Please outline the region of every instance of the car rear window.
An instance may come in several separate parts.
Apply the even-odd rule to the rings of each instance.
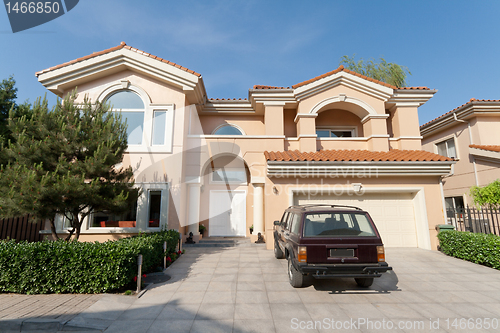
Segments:
[[[362,237],[377,236],[371,225],[366,213],[348,212],[333,212],[331,213],[308,213],[305,218],[304,225],[304,237],[317,237],[340,236]]]

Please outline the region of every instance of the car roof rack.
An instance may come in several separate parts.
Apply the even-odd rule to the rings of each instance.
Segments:
[[[311,208],[318,207],[322,207],[341,208],[348,208],[362,211],[362,209],[358,207],[354,206],[344,205],[324,204],[310,204],[306,205],[295,205],[288,207],[291,208],[306,209]]]

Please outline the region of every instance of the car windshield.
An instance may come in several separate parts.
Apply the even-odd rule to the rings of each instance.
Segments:
[[[319,237],[338,236],[359,237],[374,236],[376,235],[366,214],[365,213],[349,212],[333,212],[331,213],[309,213],[305,215],[304,230],[304,237]]]

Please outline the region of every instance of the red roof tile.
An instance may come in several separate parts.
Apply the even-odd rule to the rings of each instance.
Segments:
[[[154,59],[171,65],[185,71],[200,77],[202,75],[191,70],[172,62],[150,54],[140,50],[127,45],[125,42],[121,42],[120,45],[101,51],[92,53],[92,54],[82,57],[76,59],[56,66],[51,67],[47,69],[37,72],[35,76],[45,73],[70,65],[102,55],[124,48]]]
[[[500,152],[500,145],[478,145],[472,144],[474,145],[469,145],[470,148],[474,148],[483,150],[496,152]]]
[[[433,162],[440,161],[453,161],[452,159],[436,154],[425,151],[409,150],[398,150],[394,149],[386,152],[362,150],[323,150],[315,152],[301,152],[297,150],[292,151],[274,152],[264,151],[266,160],[271,161],[376,161],[400,162],[421,161]]]
[[[471,98],[468,102],[461,105],[462,106],[457,107],[450,111],[449,111],[442,115],[420,126],[420,128],[421,128],[442,118],[452,113],[457,110],[475,102],[500,102],[500,100],[483,99],[479,100],[474,98]]]
[[[426,87],[397,87],[389,84],[366,76],[350,70],[345,68],[342,64],[336,69],[327,73],[297,84],[296,84],[291,87],[295,89],[297,88],[316,81],[329,76],[343,71],[362,78],[382,85],[394,89],[419,90],[430,90]]]

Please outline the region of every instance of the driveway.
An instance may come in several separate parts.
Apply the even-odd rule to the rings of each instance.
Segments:
[[[66,326],[95,328],[109,332],[341,332],[481,332],[486,331],[497,332],[500,325],[500,272],[495,270],[449,257],[439,252],[419,249],[401,248],[387,248],[387,260],[394,269],[380,278],[368,289],[358,288],[353,279],[327,280],[317,281],[305,288],[293,289],[287,281],[286,261],[275,259],[272,251],[266,250],[263,245],[248,244],[233,248],[191,248],[165,272],[173,278],[148,290],[142,297],[106,295],[69,322]]]

